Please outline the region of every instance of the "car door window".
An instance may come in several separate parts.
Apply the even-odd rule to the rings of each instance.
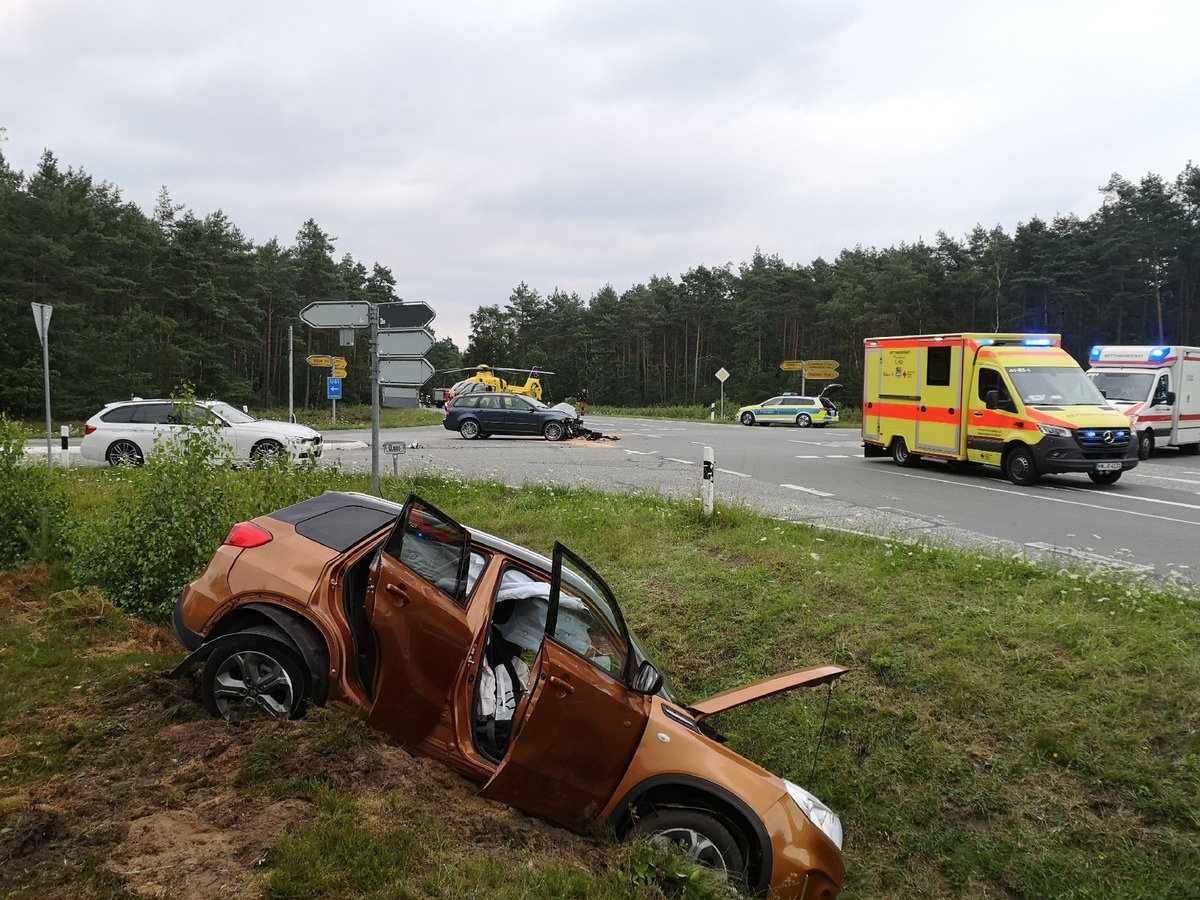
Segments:
[[[528,402],[518,397],[506,397],[506,405],[515,412],[526,413],[530,412],[534,409]]]
[[[168,402],[159,404],[146,404],[138,408],[131,418],[132,423],[160,425],[176,424],[178,420],[174,406]]]
[[[469,537],[463,527],[415,495],[410,495],[399,520],[382,548],[383,553],[398,561],[459,605],[465,606],[473,582],[471,578],[471,555],[469,551]]]
[[[615,678],[622,679],[626,673],[630,647],[627,630],[614,597],[605,582],[584,562],[559,544],[556,548],[550,600],[550,615],[547,621],[546,633],[571,651],[583,657]]]

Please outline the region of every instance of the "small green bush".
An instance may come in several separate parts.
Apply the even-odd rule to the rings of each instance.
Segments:
[[[0,568],[13,568],[32,558],[50,561],[61,556],[67,505],[66,495],[58,481],[44,466],[30,464],[24,454],[25,437],[21,426],[0,414],[0,523]]]

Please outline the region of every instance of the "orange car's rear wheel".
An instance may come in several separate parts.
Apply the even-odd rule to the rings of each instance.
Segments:
[[[310,680],[303,664],[282,631],[269,626],[254,626],[222,640],[207,659],[202,677],[202,695],[205,706],[212,715],[230,722],[237,722],[249,717],[282,718],[301,718],[307,710]]]

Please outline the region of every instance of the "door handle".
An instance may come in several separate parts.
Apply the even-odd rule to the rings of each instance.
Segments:
[[[972,414],[973,417],[983,417],[983,412],[981,411],[973,411]]]
[[[406,605],[411,602],[404,588],[394,583],[385,583],[385,588],[389,593],[399,597],[404,604]]]
[[[575,690],[572,684],[568,681],[556,675],[549,676],[550,685],[562,690],[568,694],[572,694]]]

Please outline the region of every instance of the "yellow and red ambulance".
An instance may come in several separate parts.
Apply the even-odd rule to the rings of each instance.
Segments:
[[[1073,358],[1061,348],[1060,335],[1009,333],[963,333],[869,338],[865,342],[862,436],[865,457],[891,456],[899,466],[916,465],[923,458],[998,466],[1015,485],[1031,485],[1046,473],[1086,473],[1096,484],[1112,484],[1138,462],[1129,419],[1106,401]]]

